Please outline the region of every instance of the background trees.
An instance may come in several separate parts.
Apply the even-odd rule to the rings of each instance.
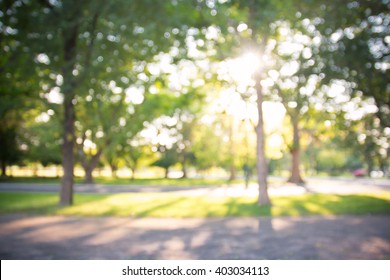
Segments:
[[[77,1],[58,1],[24,2],[20,1],[18,4],[31,12],[27,17],[30,24],[26,29],[30,39],[36,47],[29,54],[35,56],[39,64],[39,73],[42,80],[41,89],[45,91],[51,90],[61,96],[63,133],[62,146],[62,163],[64,171],[60,196],[60,204],[72,204],[74,158],[75,144],[77,140],[75,123],[79,122],[82,144],[87,140],[87,132],[104,134],[103,128],[95,132],[80,124],[86,119],[81,119],[76,115],[88,109],[81,109],[76,111],[75,107],[81,107],[80,99],[98,99],[106,101],[110,99],[106,96],[111,93],[110,85],[114,85],[116,89],[123,90],[135,77],[130,76],[129,70],[135,69],[137,80],[146,80],[143,61],[150,59],[166,47],[171,47],[165,42],[170,42],[170,33],[177,24],[171,5],[152,1],[133,2],[119,1],[108,5],[105,1],[85,1],[81,4]],[[86,171],[86,181],[92,181],[91,172],[96,165],[102,152],[103,147],[98,147],[96,151],[89,150],[90,161],[83,149],[79,149],[80,160]],[[106,146],[110,143],[110,138],[106,136],[101,145]],[[97,111],[101,115],[108,112],[104,110]],[[19,21],[24,14],[19,13]]]
[[[366,166],[369,172],[380,168],[384,173],[388,170],[390,96],[388,82],[389,54],[388,3],[381,1],[307,1],[303,3],[294,1],[151,1],[70,1],[1,1],[0,46],[3,52],[0,61],[0,142],[1,146],[0,161],[3,175],[8,165],[35,162],[45,165],[62,163],[63,173],[60,204],[71,204],[75,163],[79,163],[85,171],[85,182],[93,182],[93,170],[100,164],[111,166],[112,174],[120,167],[129,167],[133,177],[141,163],[180,168],[185,178],[189,166],[202,170],[217,167],[225,168],[232,179],[241,174],[244,165],[252,166],[256,160],[259,189],[259,204],[270,204],[267,192],[267,176],[271,158],[291,159],[290,182],[302,183],[302,174],[310,169],[334,174]],[[283,130],[286,144],[279,142]],[[281,103],[283,110],[272,105]],[[284,114],[289,121],[282,122]],[[287,151],[291,155],[282,157]]]
[[[0,58],[0,94],[1,98],[0,107],[0,163],[2,176],[6,176],[6,170],[7,166],[17,163],[23,158],[21,146],[21,142],[19,138],[20,130],[24,120],[23,114],[25,110],[34,107],[34,100],[33,95],[37,94],[39,81],[36,77],[35,67],[31,67],[34,63],[34,57],[31,53],[32,44],[25,44],[28,33],[26,30],[30,23],[28,15],[30,11],[21,2],[15,1],[0,1],[1,15],[0,40],[1,57]]]
[[[388,156],[388,128],[389,111],[390,92],[388,83],[389,77],[388,73],[389,47],[388,37],[389,33],[388,24],[389,2],[379,1],[363,1],[345,2],[341,4],[337,1],[328,1],[322,4],[318,16],[316,27],[321,33],[321,45],[318,52],[324,59],[324,72],[328,77],[344,81],[344,90],[351,98],[349,104],[342,109],[346,114],[348,128],[354,135],[353,123],[360,122],[359,132],[354,139],[355,143],[365,143],[363,148],[355,152],[364,155],[369,172],[373,170],[373,165],[380,166],[381,164],[373,163],[376,159],[380,161]],[[375,132],[370,129],[376,126]],[[369,137],[374,134],[375,140]],[[378,153],[378,145],[381,152]],[[379,129],[380,125],[383,130]]]

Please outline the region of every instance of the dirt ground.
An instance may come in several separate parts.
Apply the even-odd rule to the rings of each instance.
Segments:
[[[372,259],[390,259],[390,216],[287,217],[187,219],[161,219],[147,218],[137,219],[122,217],[95,217],[91,218],[51,216],[32,216],[13,214],[0,216],[0,259],[173,259]]]

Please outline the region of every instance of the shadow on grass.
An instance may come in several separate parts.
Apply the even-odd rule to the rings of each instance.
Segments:
[[[256,201],[254,202],[249,201],[247,202],[238,201],[237,199],[231,198],[225,202],[225,206],[227,207],[226,216],[233,216],[231,217],[240,216],[270,216],[271,212],[272,206],[259,206]]]
[[[55,214],[59,210],[68,208],[70,206],[63,206],[59,205],[59,199],[58,194],[36,193],[6,193],[0,192],[0,213],[18,213],[41,214]],[[96,202],[104,200],[108,196],[100,195],[92,195],[94,196],[84,195],[80,196],[76,195],[74,199],[75,205],[80,204],[91,202]]]
[[[147,209],[136,213],[136,216],[139,217],[144,217],[153,216],[153,214],[159,211],[170,207],[174,207],[174,205],[179,203],[185,200],[187,198],[183,197],[179,197],[174,199],[169,199],[169,201],[164,203],[160,203],[155,206],[147,208]]]
[[[178,196],[167,194],[116,194],[112,195],[92,194],[75,194],[75,205],[64,207],[58,206],[58,194],[26,193],[0,193],[0,213],[19,213],[88,216],[121,216],[144,217],[174,217],[178,218],[197,217],[222,217],[293,216],[319,215],[364,214],[390,214],[390,194],[376,195],[345,195],[309,194],[300,196],[276,197],[272,199],[273,207],[257,206],[256,199],[243,197],[231,198],[211,198],[207,196]]]

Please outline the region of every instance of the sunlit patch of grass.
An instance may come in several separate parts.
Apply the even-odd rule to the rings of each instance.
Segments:
[[[390,191],[381,194],[349,195],[309,194],[300,196],[272,197],[272,207],[259,207],[256,203],[256,199],[247,197],[232,198],[203,196],[185,196],[169,193],[127,193],[107,195],[95,194],[76,194],[74,205],[66,207],[58,207],[58,195],[54,194],[22,193],[0,193],[0,213],[26,213],[56,215],[94,216],[120,216],[143,217],[173,217],[177,218],[196,217],[205,217],[284,216],[327,215],[354,214],[390,214]]]

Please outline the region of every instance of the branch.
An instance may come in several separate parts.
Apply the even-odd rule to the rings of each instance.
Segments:
[[[60,15],[56,9],[55,10],[56,6],[52,4],[51,4],[49,0],[38,0],[38,1],[41,5],[42,7],[47,8],[54,14],[58,16]]]
[[[96,11],[93,16],[91,24],[90,34],[91,38],[88,42],[87,45],[86,53],[85,54],[84,71],[84,75],[81,79],[85,78],[86,74],[88,71],[90,67],[91,63],[91,58],[94,46],[96,29],[99,16],[100,15],[98,11]]]
[[[56,7],[49,2],[51,1],[45,0],[38,0],[39,3],[43,6],[50,9],[51,10],[52,10]]]
[[[78,144],[78,155],[79,153],[81,163],[84,168],[87,168],[88,165],[85,154],[83,150],[83,144],[86,139],[86,133],[84,132],[82,137],[82,141],[81,144]]]
[[[275,84],[275,88],[276,86],[278,96],[282,99],[282,103],[286,110],[286,111],[290,117],[293,114],[291,110],[290,110],[288,106],[288,102],[286,98],[282,93],[282,90],[280,86],[276,83]]]

